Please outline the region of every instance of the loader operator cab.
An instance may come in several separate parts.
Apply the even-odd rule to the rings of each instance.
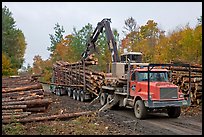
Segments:
[[[141,63],[142,61],[142,53],[140,52],[127,52],[123,54],[121,54],[121,62],[126,63],[128,62],[128,58],[129,59],[131,63]]]
[[[121,54],[120,58],[120,62],[113,62],[112,65],[111,72],[113,76],[114,77],[123,78],[127,78],[128,67],[128,63],[130,63],[130,69],[134,69],[132,68],[137,64],[145,64],[147,63],[142,63],[142,53],[140,52],[126,52],[122,54]]]

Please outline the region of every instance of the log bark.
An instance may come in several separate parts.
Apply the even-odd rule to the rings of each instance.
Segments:
[[[2,96],[3,98],[8,97],[15,98],[17,96],[28,95],[32,95],[34,93],[37,95],[43,95],[44,94],[44,90],[42,89],[38,89],[36,90],[24,91],[22,91],[18,92],[20,91],[16,92],[4,93],[2,93]]]
[[[30,115],[32,112],[2,112],[2,116],[9,115],[21,115],[26,114]]]
[[[27,117],[29,114],[24,113],[26,114],[21,114],[13,115],[15,114],[11,115],[2,115],[2,121],[6,119],[15,119],[16,122],[17,118],[20,118]]]
[[[12,109],[10,110],[2,110],[2,113],[12,113],[19,112],[23,112],[23,109]]]
[[[6,92],[6,93],[10,92],[23,91],[31,90],[36,89],[42,89],[42,85],[40,84],[36,84],[34,85],[26,86],[22,87],[10,88],[2,90],[2,92]]]
[[[46,99],[38,99],[30,100],[22,101],[8,102],[2,102],[2,107],[6,105],[27,105],[27,107],[43,106],[49,105],[52,101],[50,99],[44,98]]]
[[[46,105],[45,107],[36,107],[30,108],[26,108],[25,111],[34,112],[43,112],[47,110],[47,109]]]
[[[51,120],[60,119],[64,119],[76,117],[83,115],[88,115],[93,113],[93,111],[88,111],[84,112],[70,113],[55,115],[40,117],[25,118],[23,119],[16,119],[15,121],[11,120],[7,120],[3,119],[2,122],[3,123],[5,124],[6,123],[18,122],[23,123],[32,122],[36,121],[34,122],[40,121]]]
[[[36,96],[31,96],[19,97],[15,99],[5,98],[6,99],[2,98],[2,102],[9,102],[22,101],[29,100],[38,99],[42,99],[45,97],[42,95],[34,95]]]
[[[5,105],[7,106],[2,106],[2,109],[23,109],[27,107],[27,105]]]

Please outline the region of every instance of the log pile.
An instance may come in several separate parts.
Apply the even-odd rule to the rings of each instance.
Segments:
[[[77,86],[77,84],[79,88],[83,88],[82,84],[83,85],[86,85],[85,88],[87,91],[91,92],[96,95],[98,95],[99,90],[104,78],[104,73],[100,72],[97,72],[90,69],[89,66],[98,64],[98,61],[95,57],[94,59],[94,54],[90,54],[92,55],[88,56],[84,62],[84,63],[81,61],[73,63],[66,62],[62,61],[57,61],[53,66],[53,72],[54,78],[53,82],[60,85],[66,85],[70,86],[74,85]]]
[[[189,86],[191,86],[190,97],[191,97],[191,103],[195,105],[198,105],[202,103],[202,65],[194,64],[196,65],[191,65],[190,69],[191,71],[191,85],[189,83],[189,68],[178,66],[171,67],[170,69],[172,72],[172,82],[180,87],[180,88],[184,94],[187,94],[189,90]]]
[[[34,113],[39,112],[45,112],[47,109],[50,103],[52,102],[51,99],[44,95],[44,91],[42,87],[42,85],[37,82],[37,77],[35,76],[12,76],[10,77],[2,78],[2,120],[8,120],[10,121],[15,119],[15,120],[19,119],[24,118]]]

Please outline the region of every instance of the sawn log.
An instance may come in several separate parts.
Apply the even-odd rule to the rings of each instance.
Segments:
[[[17,119],[14,121],[11,120],[7,120],[3,119],[2,122],[3,123],[7,124],[6,123],[18,122],[22,123],[41,121],[48,120],[63,119],[77,117],[83,115],[88,115],[93,113],[93,111],[85,111],[87,112],[82,112],[70,113],[55,115],[40,117],[34,117],[30,118],[32,117],[29,118]]]

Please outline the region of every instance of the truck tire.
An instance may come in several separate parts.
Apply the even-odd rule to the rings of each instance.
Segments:
[[[76,100],[76,90],[73,90],[73,94],[72,95],[74,100]]]
[[[73,92],[71,89],[68,89],[67,93],[68,91],[68,96],[70,97],[74,96],[73,95],[72,91]]]
[[[181,112],[181,108],[179,107],[170,107],[172,108],[168,108],[168,112],[167,112],[169,117],[172,118],[178,118],[180,116]]]
[[[59,88],[56,89],[56,94],[57,96],[61,96],[61,89]]]
[[[80,101],[80,90],[77,90],[76,93],[76,100]]]
[[[81,90],[80,93],[80,101],[83,102],[85,101],[85,94],[83,90]]]
[[[113,99],[113,95],[109,94],[107,97],[107,103],[111,101]]]
[[[55,94],[56,90],[55,92],[56,86],[52,85],[51,84],[49,88],[51,92],[51,93]]]
[[[115,110],[119,108],[119,102],[117,103],[110,108],[111,110]],[[107,99],[107,103],[111,101],[112,100],[114,96],[110,94],[108,94]]]
[[[101,93],[100,98],[100,102],[101,106],[104,106],[107,102],[107,94],[105,93]]]
[[[136,118],[141,119],[145,119],[147,115],[147,110],[145,106],[143,101],[141,100],[137,100],[135,103],[134,107],[134,111]]]

